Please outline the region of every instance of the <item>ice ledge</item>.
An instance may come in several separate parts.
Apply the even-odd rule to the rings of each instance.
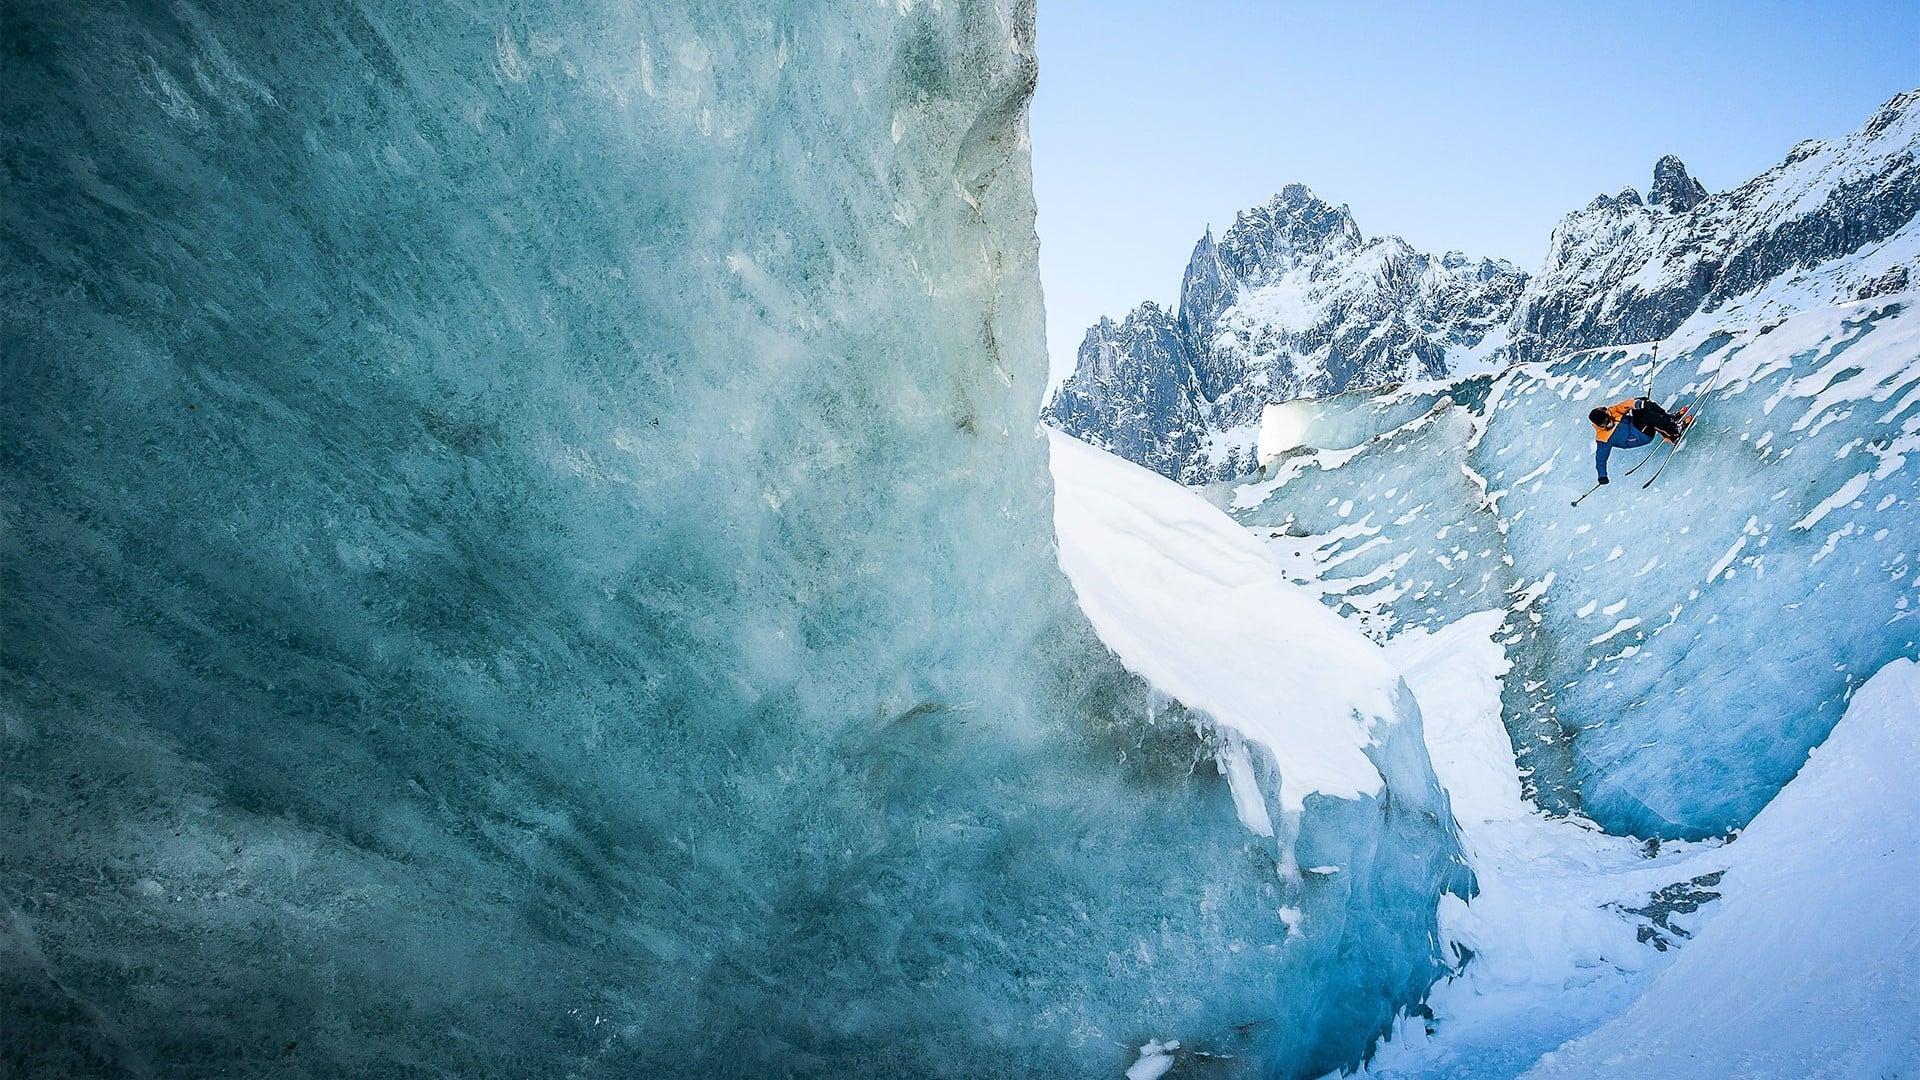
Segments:
[[[1255,536],[1193,490],[1050,429],[1061,563],[1096,631],[1126,667],[1158,689],[1271,754],[1281,780],[1274,797],[1283,813],[1298,813],[1311,793],[1348,799],[1379,794],[1384,783],[1367,750],[1377,743],[1376,725],[1400,721],[1401,680],[1380,649],[1308,594],[1287,581],[1276,561]],[[1235,758],[1223,764],[1248,827],[1271,833],[1271,824],[1245,789],[1256,772],[1249,761]]]

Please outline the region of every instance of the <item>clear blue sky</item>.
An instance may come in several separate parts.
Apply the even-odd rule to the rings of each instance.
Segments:
[[[1063,377],[1086,327],[1103,313],[1117,316],[1142,299],[1175,300],[1181,268],[1204,226],[1226,227],[1237,210],[1261,202],[1287,182],[1302,181],[1331,202],[1348,204],[1367,235],[1398,233],[1420,248],[1502,256],[1533,270],[1555,221],[1597,194],[1632,185],[1645,193],[1656,158],[1676,153],[1710,190],[1724,190],[1773,165],[1797,140],[1844,135],[1899,90],[1920,87],[1920,0],[1896,3],[1648,2],[1501,4],[1291,4],[1187,0],[1039,0],[1040,85],[1031,116],[1050,343],[1056,378]]]

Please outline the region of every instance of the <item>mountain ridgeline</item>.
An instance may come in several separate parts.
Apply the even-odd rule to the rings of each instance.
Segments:
[[[1177,310],[1146,301],[1117,322],[1104,318],[1086,332],[1074,370],[1043,409],[1048,423],[1184,483],[1205,483],[1251,472],[1260,410],[1268,402],[1459,374],[1550,358],[1566,351],[1665,338],[1696,312],[1715,311],[1734,298],[1756,298],[1745,310],[1778,315],[1816,305],[1901,291],[1920,281],[1920,267],[1877,256],[1920,215],[1920,90],[1895,96],[1850,136],[1802,142],[1777,166],[1725,193],[1709,193],[1674,155],[1659,159],[1646,196],[1631,188],[1597,198],[1556,225],[1544,264],[1531,275],[1504,261],[1421,253],[1397,236],[1365,237],[1349,212],[1296,183],[1237,219],[1216,242],[1210,229],[1197,244],[1184,274]]]

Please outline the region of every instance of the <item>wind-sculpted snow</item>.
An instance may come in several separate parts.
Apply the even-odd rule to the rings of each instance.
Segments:
[[[422,7],[399,3],[29,5],[10,13],[0,263],[5,296],[0,632],[0,1074],[30,1076],[932,1076],[1117,1074],[1155,1036],[1282,1076],[1352,1063],[1434,971],[1433,899],[1458,865],[1431,776],[1405,739],[1368,751],[1395,760],[1379,795],[1303,798],[1291,856],[1325,873],[1297,879],[1278,843],[1243,826],[1210,735],[1123,670],[1088,627],[1055,558],[1044,442],[1032,430],[1044,367],[1023,113],[1035,77],[1030,10],[992,3],[768,5],[687,4]]]
[[[1356,394],[1327,403],[1328,418],[1293,422],[1292,431],[1336,435],[1277,455],[1256,479],[1221,489],[1227,504],[1301,566],[1337,609],[1364,616],[1382,637],[1412,626],[1432,629],[1493,604],[1510,612],[1503,643],[1515,667],[1504,687],[1504,714],[1533,794],[1552,809],[1582,809],[1610,829],[1646,836],[1703,837],[1743,826],[1794,773],[1867,675],[1920,643],[1920,512],[1920,322],[1910,293],[1754,321],[1743,308],[1695,319],[1662,345],[1655,395],[1673,405],[1714,382],[1699,425],[1651,489],[1633,456],[1615,455],[1612,483],[1575,509],[1568,504],[1593,483],[1590,407],[1645,391],[1649,346],[1594,351],[1371,402]],[[1436,397],[1430,412],[1397,426],[1396,402]],[[1352,445],[1353,428],[1372,415],[1383,422],[1374,439]]]

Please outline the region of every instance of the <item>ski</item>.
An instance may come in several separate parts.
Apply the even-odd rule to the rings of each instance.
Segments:
[[[1720,372],[1725,366],[1723,362],[1720,368],[1716,368],[1706,387],[1694,396],[1682,410],[1687,419],[1686,426],[1672,444],[1660,465],[1642,486],[1643,490],[1650,487],[1676,454],[1700,418],[1699,405],[1713,389],[1717,382]]]
[[[1675,454],[1684,440],[1687,433],[1683,431],[1679,439],[1674,441],[1663,458],[1661,464],[1642,486],[1643,490],[1649,487],[1658,477]]]

